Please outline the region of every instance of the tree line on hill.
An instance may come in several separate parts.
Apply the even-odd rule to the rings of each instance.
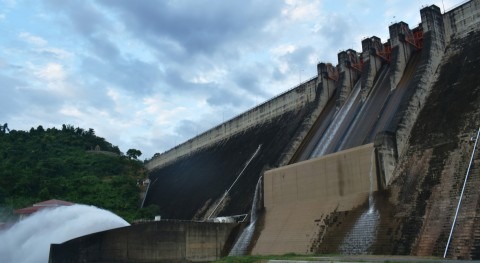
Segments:
[[[94,129],[85,130],[81,128],[63,124],[61,129],[53,128],[45,129],[41,126],[25,131],[10,129],[6,123],[0,131],[0,207],[11,216],[13,209],[26,207],[38,202],[51,199],[58,199],[78,203],[92,205],[109,210],[129,221],[142,218],[153,218],[157,210],[155,206],[139,209],[142,182],[146,177],[146,172],[142,163],[136,159],[141,155],[141,151],[134,149],[129,149],[126,156],[118,148],[101,137],[96,136]]]

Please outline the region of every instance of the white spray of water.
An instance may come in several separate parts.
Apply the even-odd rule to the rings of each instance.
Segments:
[[[338,130],[343,123],[353,104],[360,93],[361,86],[359,81],[355,86],[354,89],[349,96],[346,103],[342,106],[338,113],[335,116],[331,124],[327,129],[311,155],[311,158],[323,156],[326,152],[332,141],[333,137],[337,134]]]
[[[50,244],[55,243],[62,243],[71,239],[96,232],[112,229],[129,225],[126,221],[113,213],[93,206],[81,205],[74,205],[70,206],[63,206],[51,209],[44,209],[18,222],[10,228],[0,232],[0,257],[2,263],[44,263],[48,262]]]
[[[369,186],[369,208],[368,213],[372,213],[375,208],[374,205],[373,195],[374,187],[374,178],[373,169],[375,161],[375,151],[372,151],[370,163],[369,180],[370,185]]]
[[[257,183],[251,210],[250,218],[250,222],[248,226],[244,230],[235,244],[231,250],[228,256],[234,256],[245,255],[254,233],[257,219],[257,205],[260,193],[261,193],[261,185],[262,175]]]
[[[374,150],[372,153],[370,170],[369,175],[370,186],[369,193],[369,206],[368,210],[363,213],[358,220],[350,232],[348,233],[340,247],[340,251],[344,254],[364,254],[368,253],[368,250],[372,244],[375,238],[376,234],[378,220],[380,216],[378,211],[375,207],[373,196],[374,186],[374,175],[373,170],[375,158]]]

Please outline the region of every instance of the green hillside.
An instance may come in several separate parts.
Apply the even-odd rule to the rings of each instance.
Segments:
[[[41,125],[28,131],[9,130],[4,128],[0,132],[0,207],[6,207],[10,210],[29,206],[34,203],[50,199],[59,199],[77,203],[92,205],[109,210],[115,213],[129,221],[146,216],[152,216],[145,210],[138,210],[141,189],[136,183],[146,177],[142,162],[122,155],[118,147],[114,146],[103,138],[96,136],[93,129],[86,130],[68,125],[63,125],[61,129],[52,128],[44,129]]]

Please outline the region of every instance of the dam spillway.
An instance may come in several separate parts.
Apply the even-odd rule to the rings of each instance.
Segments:
[[[470,1],[443,15],[438,7],[428,6],[421,10],[422,23],[412,31],[403,23],[390,25],[390,40],[385,43],[374,37],[365,40],[366,49],[346,61],[342,58],[337,67],[327,63],[319,64],[318,75],[281,95],[169,151],[147,164],[152,182],[144,202],[145,206],[156,205],[162,218],[204,220],[218,203],[260,143],[263,148],[246,168],[245,172],[216,211],[214,216],[225,216],[249,213],[258,179],[261,175],[274,168],[281,169],[264,179],[265,204],[264,225],[256,229],[258,238],[251,253],[280,254],[292,252],[305,254],[338,252],[343,240],[367,208],[369,189],[353,190],[347,187],[349,183],[366,178],[347,171],[357,166],[368,167],[375,163],[376,181],[375,195],[380,217],[375,238],[367,253],[389,254],[438,255],[445,242],[445,230],[451,216],[433,217],[451,209],[456,194],[460,171],[464,168],[462,156],[472,148],[466,140],[473,126],[479,125],[478,104],[478,55],[473,47],[478,47],[478,25],[479,1]],[[479,237],[460,232],[452,239],[456,247],[465,244],[466,252],[449,251],[451,257],[471,258]],[[288,175],[280,172],[288,162],[297,167],[321,160],[330,160],[323,165],[332,169],[307,168],[307,174],[294,172]],[[307,159],[331,125],[338,125],[320,157],[300,163],[294,162]],[[362,148],[367,156],[354,164],[347,164],[340,160],[356,156]],[[275,192],[274,186],[285,191],[286,197],[275,203],[268,191]],[[422,32],[423,49],[418,49],[412,32]],[[344,105],[350,105],[341,122],[333,121]],[[279,181],[282,177],[300,184],[293,187],[283,187]],[[334,199],[313,198],[335,190]],[[471,210],[475,212],[477,203],[472,201]],[[447,185],[440,183],[440,178],[451,183]],[[303,180],[302,175],[317,181]],[[475,222],[478,215],[470,215]],[[295,194],[287,195],[296,188]],[[469,222],[465,214],[462,219]],[[374,160],[369,159],[374,152]]]

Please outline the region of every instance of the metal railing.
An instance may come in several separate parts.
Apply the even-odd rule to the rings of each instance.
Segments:
[[[446,258],[446,254],[447,254],[451,239],[453,233],[457,218],[458,214],[460,208],[466,185],[469,175],[470,171],[473,161],[475,153],[476,147],[477,149],[477,144],[480,133],[480,129],[479,127],[477,134],[475,141],[475,142],[470,161],[466,174],[463,185],[460,197],[457,206],[454,218],[452,225],[447,243],[445,249],[444,253],[443,258]]]

